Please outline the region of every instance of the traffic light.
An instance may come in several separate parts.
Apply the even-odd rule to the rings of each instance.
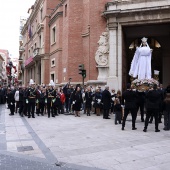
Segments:
[[[82,70],[82,77],[85,78],[86,78],[86,70]]]
[[[86,77],[86,70],[84,68],[84,64],[80,64],[78,70],[79,68],[79,74],[83,75],[82,76],[82,83],[84,87],[84,80]]]
[[[80,64],[79,67],[79,74],[83,75],[82,74],[84,69],[84,64]]]

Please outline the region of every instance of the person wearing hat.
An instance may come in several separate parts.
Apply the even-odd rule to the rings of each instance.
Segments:
[[[124,107],[124,113],[122,125],[122,130],[124,130],[126,119],[129,113],[130,112],[132,116],[132,130],[136,130],[137,129],[135,125],[137,114],[136,104],[137,96],[136,91],[133,91],[131,88],[131,84],[129,83],[128,82],[126,91],[123,92],[122,97],[122,104]]]
[[[150,116],[153,114],[153,115],[155,119],[155,132],[160,132],[159,128],[158,130],[159,121],[158,123],[159,108],[160,104],[161,96],[160,92],[157,89],[157,84],[154,84],[153,86],[153,90],[150,90],[146,95],[146,107],[147,111],[146,116],[144,130],[142,131],[147,132],[147,129]]]
[[[30,85],[30,89],[29,87],[27,95],[28,97],[28,117],[29,119],[32,115],[32,118],[35,118],[34,112],[35,110],[36,94],[37,94],[34,81],[31,79],[30,80],[30,84],[29,82]]]
[[[53,101],[55,100],[53,100],[56,95],[56,92],[53,87],[55,86],[53,85],[55,85],[53,81],[51,80],[49,84],[49,87],[46,92],[47,100],[47,106],[48,118],[50,118],[50,113],[52,117],[56,117],[55,116],[53,112]]]

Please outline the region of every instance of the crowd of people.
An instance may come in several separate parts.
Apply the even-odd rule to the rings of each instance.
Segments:
[[[152,123],[154,116],[155,122],[155,132],[159,132],[159,123],[162,123],[162,115],[164,115],[164,130],[170,130],[170,85],[165,89],[160,85],[158,88],[156,84],[151,88],[147,91],[140,91],[132,88],[131,84],[127,84],[127,88],[122,94],[120,90],[116,92],[113,88],[109,92],[109,86],[106,85],[104,91],[98,86],[94,91],[91,86],[87,86],[82,87],[78,83],[75,87],[68,82],[65,86],[61,87],[55,87],[54,83],[50,81],[50,84],[46,85],[36,85],[33,80],[30,80],[29,87],[21,86],[16,87],[12,86],[7,88],[3,87],[0,87],[0,104],[4,104],[7,103],[7,105],[10,110],[10,116],[12,116],[18,112],[21,117],[26,116],[29,118],[35,118],[35,112],[39,116],[43,116],[47,113],[48,118],[57,116],[60,114],[71,114],[76,116],[74,117],[80,117],[80,111],[82,111],[89,116],[93,113],[97,116],[103,115],[103,119],[110,119],[109,114],[115,114],[114,123],[116,124],[114,125],[121,124],[123,131],[125,128],[126,118],[130,112],[132,116],[132,130],[136,130],[136,123],[137,113],[139,112],[141,116],[141,122],[144,122],[144,127],[143,131],[147,132],[148,123]]]

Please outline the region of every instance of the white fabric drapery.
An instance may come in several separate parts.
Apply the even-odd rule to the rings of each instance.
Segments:
[[[148,44],[147,45],[142,47],[141,45],[139,48],[137,48],[132,61],[131,64],[131,69],[130,67],[129,75],[135,78],[137,78],[141,80],[142,79],[151,79],[151,50]]]

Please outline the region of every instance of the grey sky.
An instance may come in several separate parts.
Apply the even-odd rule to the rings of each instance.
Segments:
[[[19,57],[19,26],[20,16],[24,16],[28,17],[27,10],[28,12],[28,8],[29,8],[34,4],[35,0],[7,0],[3,1],[1,0],[0,3],[0,49],[7,49],[12,56],[13,57]]]

